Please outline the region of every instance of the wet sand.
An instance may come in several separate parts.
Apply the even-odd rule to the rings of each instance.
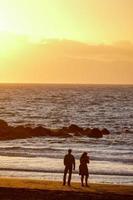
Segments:
[[[62,182],[47,181],[41,180],[26,179],[18,178],[17,179],[13,178],[0,178],[0,200],[45,200],[43,199],[50,200],[85,200],[83,199],[88,200],[86,199],[93,200],[112,200],[116,199],[121,200],[129,200],[133,199],[133,186],[112,185],[104,184],[90,184],[88,188],[84,187],[81,187],[79,183],[72,183],[71,187],[66,186],[62,186]]]

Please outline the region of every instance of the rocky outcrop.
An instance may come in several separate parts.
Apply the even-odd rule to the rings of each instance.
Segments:
[[[83,128],[78,126],[74,124],[69,125],[71,126],[61,128],[59,129],[51,129],[40,126],[33,128],[29,126],[24,126],[22,125],[14,127],[13,126],[9,126],[8,123],[3,120],[0,120],[0,140],[14,139],[18,139],[34,137],[39,137],[43,136],[48,137],[62,137],[64,138],[71,137],[75,136],[80,137],[84,136],[92,138],[101,138],[105,135],[109,135],[110,134],[109,130],[105,129],[105,128],[101,130],[97,128],[92,128],[94,129],[88,128]]]
[[[83,128],[80,127],[74,124],[73,124],[68,127],[68,131],[72,133],[79,133],[83,132]]]
[[[5,121],[0,119],[0,129],[7,128],[8,127],[8,123]]]
[[[83,130],[82,135],[84,136],[88,136],[90,134],[91,130],[91,128],[87,128]]]
[[[105,128],[101,130],[102,134],[105,135],[109,135],[110,133],[111,132],[107,129]]]
[[[49,136],[50,135],[52,131],[51,130],[41,126],[37,126],[39,127],[35,127],[34,130],[33,128],[30,134],[33,136]]]
[[[101,132],[98,128],[94,128],[88,133],[88,137],[97,138],[102,138],[103,137],[102,130]]]

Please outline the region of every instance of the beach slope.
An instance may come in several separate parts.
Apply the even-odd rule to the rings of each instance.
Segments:
[[[79,183],[72,183],[71,187],[66,186],[62,186],[62,182],[58,182],[39,180],[28,179],[16,178],[18,179],[12,178],[0,178],[0,200],[45,200],[43,199],[50,200],[81,200],[88,200],[86,199],[93,200],[113,200],[117,199],[122,200],[129,200],[133,199],[133,186],[109,185],[107,184],[90,184],[89,188],[81,187]]]

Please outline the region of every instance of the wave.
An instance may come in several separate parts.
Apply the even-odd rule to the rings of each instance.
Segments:
[[[45,153],[52,152],[53,154],[58,151],[58,153],[61,151],[63,151],[63,149],[59,149],[55,148],[57,149],[50,147],[39,147],[41,148],[36,147],[32,148],[33,147],[5,147],[7,148],[3,147],[0,147],[0,155],[5,152],[7,154],[5,155],[10,155],[10,153],[14,153],[15,154],[16,152],[17,156],[19,153],[20,155],[23,154],[24,151],[27,155],[32,153],[37,154],[37,157],[39,152],[40,154],[41,156],[41,153]]]
[[[37,147],[33,147],[35,148],[29,147],[0,147],[0,150],[31,150],[36,151],[45,150],[49,151],[52,150],[53,151],[57,149],[46,147],[41,147],[43,148],[39,147],[41,148]]]
[[[104,154],[103,157],[93,157],[95,156],[91,157],[91,160],[98,161],[104,161],[115,162],[119,162],[129,164],[133,164],[133,158],[126,158],[128,157],[124,158],[112,157],[104,157]]]
[[[26,172],[41,173],[48,173],[55,174],[53,173],[59,174],[63,173],[64,170],[57,170],[41,169],[35,169],[19,168],[12,168],[8,167],[10,168],[0,168],[0,171],[11,171]],[[118,176],[133,176],[133,172],[123,172],[107,171],[90,171],[92,170],[89,171],[90,175],[106,175],[115,176],[113,175]],[[78,174],[78,171],[77,170],[72,173],[77,174]]]
[[[23,151],[13,152],[15,151],[7,152],[5,150],[0,152],[0,156],[16,157],[25,158],[44,158],[59,159],[63,159],[64,155],[64,152],[60,153],[55,150],[54,152],[52,148],[43,148],[43,150],[47,150],[46,151],[42,151],[42,149],[40,150],[36,151],[32,151],[32,149],[28,152],[23,149]],[[131,156],[127,158],[127,156],[122,158],[118,157],[105,157],[104,153],[103,155],[98,157],[99,156],[91,156],[91,161],[94,161],[102,163],[103,162],[109,162],[113,164],[114,163],[121,163],[129,165],[132,165],[133,163],[133,158]],[[14,147],[15,150],[21,149],[22,151],[22,149],[18,147]],[[79,155],[77,155],[75,156],[78,161],[79,159]]]

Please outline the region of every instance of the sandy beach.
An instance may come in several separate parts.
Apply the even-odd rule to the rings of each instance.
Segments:
[[[17,178],[18,179],[12,178],[0,178],[0,199],[3,200],[22,200],[20,199],[27,200],[41,200],[46,199],[53,200],[70,199],[68,200],[77,199],[82,199],[105,200],[109,199],[110,200],[118,199],[121,200],[129,200],[133,199],[133,186],[107,185],[109,184],[90,184],[88,188],[82,187],[81,187],[79,183],[72,183],[71,187],[66,186],[62,186],[62,182],[56,182],[40,180],[27,179]]]

